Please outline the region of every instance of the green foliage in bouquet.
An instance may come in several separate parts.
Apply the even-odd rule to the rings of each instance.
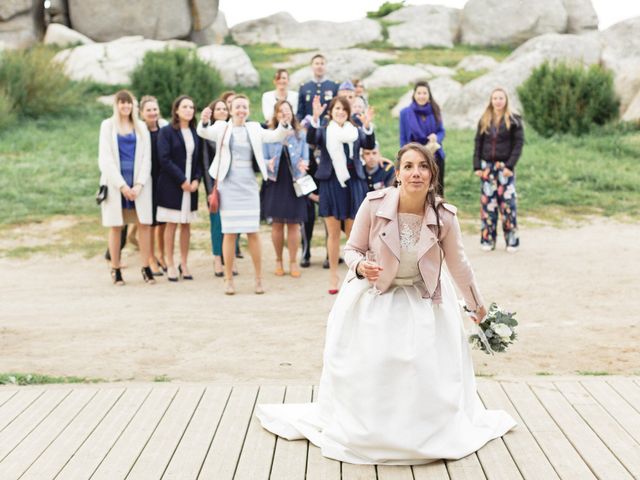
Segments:
[[[595,125],[602,125],[616,118],[619,112],[619,102],[614,91],[612,74],[596,64],[585,70],[582,65],[573,66],[563,63],[552,63],[546,62],[533,71],[530,77],[517,89],[523,107],[525,120],[543,137],[549,137],[555,134],[568,133],[578,136],[588,133]]]
[[[483,332],[492,351],[488,350],[486,346],[477,333],[473,334],[469,337],[469,342],[475,347],[480,349],[488,354],[503,352],[517,339],[517,334],[515,328],[518,324],[515,318],[515,312],[507,312],[503,310],[494,302],[490,306],[486,317],[478,326]]]
[[[369,18],[381,18],[386,16],[391,13],[404,7],[405,5],[405,0],[398,2],[394,2],[386,1],[375,11],[368,11],[366,15]]]
[[[144,95],[154,95],[158,100],[162,117],[169,118],[173,101],[182,94],[186,94],[192,97],[198,110],[205,107],[223,91],[224,87],[219,74],[216,70],[197,57],[195,50],[179,49],[167,49],[155,52],[151,51],[146,53],[141,63],[133,72],[131,78],[131,87],[135,95],[139,98]]]

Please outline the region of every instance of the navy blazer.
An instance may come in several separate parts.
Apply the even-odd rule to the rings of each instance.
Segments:
[[[326,145],[326,127],[314,128],[311,124],[307,131],[307,143],[320,147],[320,155],[319,164],[315,176],[317,180],[329,180],[333,171],[333,164]],[[359,137],[353,144],[353,162],[356,174],[361,179],[366,180],[363,164],[360,158],[360,149],[375,149],[375,135],[373,131],[371,134],[366,134],[362,128],[358,128]]]
[[[299,90],[297,116],[298,120],[302,121],[307,115],[313,115],[313,111],[312,104],[314,96],[319,96],[322,105],[326,107],[337,94],[339,85],[335,82],[330,80],[325,80],[322,82],[316,82],[313,80],[301,85]],[[326,109],[324,110],[321,116],[324,116]]]
[[[188,180],[185,175],[186,165],[186,146],[180,129],[175,129],[170,124],[160,129],[158,136],[158,155],[160,163],[160,172],[158,180],[158,206],[176,210],[181,210],[183,191],[180,186],[186,181],[200,180],[202,176],[201,160],[201,140],[197,133],[195,128],[190,128],[194,139],[195,148],[193,152],[191,174]],[[198,191],[191,193],[191,211],[197,210]]]

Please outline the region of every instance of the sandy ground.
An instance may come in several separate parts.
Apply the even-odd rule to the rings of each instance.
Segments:
[[[128,250],[125,261],[131,266],[123,272],[128,284],[120,289],[111,285],[105,262],[99,258],[35,256],[28,260],[0,259],[0,372],[35,372],[53,375],[73,375],[115,380],[149,380],[162,375],[176,380],[191,381],[307,383],[319,381],[326,318],[334,298],[326,293],[328,274],[320,266],[323,249],[314,249],[313,265],[300,279],[275,277],[272,273],[274,255],[267,235],[263,236],[266,296],[253,295],[251,259],[239,260],[238,294],[232,298],[222,294],[222,280],[212,276],[212,261],[207,251],[195,251],[190,262],[195,281],[170,284],[162,277],[155,286],[144,285],[140,277],[137,255]],[[487,375],[575,374],[581,372],[640,374],[640,225],[595,218],[591,223],[573,228],[524,228],[521,251],[513,256],[500,249],[487,254],[478,249],[476,236],[465,236],[465,243],[485,298],[518,312],[520,341],[507,353],[493,357],[474,351],[476,373]]]

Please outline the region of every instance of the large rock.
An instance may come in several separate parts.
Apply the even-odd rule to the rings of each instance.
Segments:
[[[636,17],[611,26],[600,34],[602,45],[602,65],[614,72],[614,84],[621,101],[621,111],[625,111],[640,88],[640,34],[640,17]]]
[[[225,39],[229,33],[229,29],[227,25],[226,18],[222,11],[219,11],[213,23],[203,30],[192,32],[190,40],[197,44],[202,46],[207,45],[217,44],[219,45],[224,43]]]
[[[215,22],[219,9],[219,0],[192,0],[189,2],[191,5],[191,16],[192,30],[196,32],[204,30]]]
[[[633,121],[637,122],[640,121],[640,89],[632,100],[624,113],[623,112],[622,119],[624,121]]]
[[[68,27],[69,25],[68,6],[66,0],[50,0],[49,7],[47,10],[47,14],[49,18],[49,23],[55,23],[62,24]]]
[[[447,125],[456,128],[475,128],[480,117],[488,102],[491,91],[497,87],[503,87],[508,91],[512,107],[516,110],[520,110],[521,106],[517,95],[517,89],[530,75],[532,71],[546,61],[564,61],[590,65],[599,63],[601,48],[597,36],[591,35],[548,34],[530,40],[517,49],[506,59],[490,72],[466,84],[457,95],[450,97],[443,106],[443,110],[447,115]]]
[[[290,74],[290,84],[292,88],[296,88],[300,85],[308,81],[312,78],[312,71],[310,65],[310,60],[315,54],[320,53],[324,55],[327,60],[327,77],[340,83],[346,79],[364,78],[378,67],[377,61],[392,60],[396,58],[394,54],[378,52],[370,50],[359,49],[353,48],[354,49],[314,51],[292,55],[287,62],[274,64],[274,68],[285,68],[289,69],[301,65],[306,65]]]
[[[54,57],[55,61],[65,62],[65,69],[70,78],[77,80],[89,79],[97,82],[112,85],[129,84],[131,73],[142,60],[146,52],[162,50],[166,48],[194,48],[194,44],[182,41],[162,41],[145,39],[139,36],[132,37],[124,37],[113,42],[89,44],[61,51]]]
[[[32,0],[3,0],[0,3],[0,21],[5,21],[10,19],[14,17],[19,14],[26,13],[30,11],[32,4]]]
[[[258,86],[260,82],[259,74],[252,64],[250,58],[241,47],[230,45],[211,45],[198,48],[197,52],[199,57],[219,71],[225,85],[233,86],[252,87]]]
[[[429,77],[453,76],[456,74],[456,70],[452,68],[437,65],[427,64],[416,64],[416,66],[422,69],[427,73]]]
[[[466,44],[487,46],[508,44],[509,45],[518,44],[540,35],[548,33],[562,33],[566,31],[568,16],[562,0],[538,0],[525,3],[521,0],[469,0],[464,7],[462,12],[461,33],[461,42]]]
[[[71,24],[72,28],[97,41],[106,42],[126,36],[140,35],[148,39],[156,39],[161,40],[187,37],[191,31],[192,24],[189,0],[112,0],[108,1],[98,0],[68,0]]]
[[[462,88],[462,84],[446,76],[444,77],[439,77],[429,81],[429,85],[434,99],[442,107],[448,99],[458,94]],[[399,117],[400,110],[410,105],[413,95],[413,90],[410,90],[402,96],[391,112],[393,117]],[[446,116],[446,112],[443,110],[443,116]]]
[[[499,63],[492,57],[484,55],[471,55],[462,59],[456,66],[456,70],[464,70],[469,72],[473,72],[485,70],[490,70],[496,67]]]
[[[0,51],[4,49],[17,49],[26,48],[37,43],[39,36],[38,30],[31,11],[13,16],[10,20],[6,21],[0,22]]]
[[[432,77],[431,73],[418,66],[402,64],[393,64],[378,67],[372,74],[363,80],[368,90],[379,88],[388,87],[397,87],[412,84],[419,80],[427,80]]]
[[[56,45],[65,47],[70,45],[79,44],[85,45],[95,43],[91,39],[84,35],[69,28],[62,24],[56,23],[51,23],[47,28],[43,42],[46,44]]]
[[[305,22],[297,22],[289,13],[281,12],[270,16],[241,23],[231,28],[231,34],[235,42],[241,45],[274,43],[286,48],[323,49],[339,49],[352,47],[359,44],[365,44],[375,41],[382,40],[382,28],[378,22],[368,19],[346,22],[309,21]]]
[[[459,35],[460,27],[460,10],[443,6],[427,5],[405,7],[389,14],[384,19],[391,22],[399,22],[399,24],[388,26],[389,42],[396,47],[421,48],[429,46],[452,48]]]
[[[581,33],[589,31],[593,31],[598,29],[598,16],[592,4],[591,0],[562,0],[568,15],[567,29],[567,33]]]

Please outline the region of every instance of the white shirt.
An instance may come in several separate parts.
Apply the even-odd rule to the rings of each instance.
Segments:
[[[262,107],[263,115],[266,121],[268,121],[272,118],[275,105],[277,102],[276,95],[276,91],[272,90],[264,93],[262,97]],[[295,116],[297,112],[298,104],[298,92],[292,91],[287,91],[287,101],[291,104],[292,108],[292,114]]]

